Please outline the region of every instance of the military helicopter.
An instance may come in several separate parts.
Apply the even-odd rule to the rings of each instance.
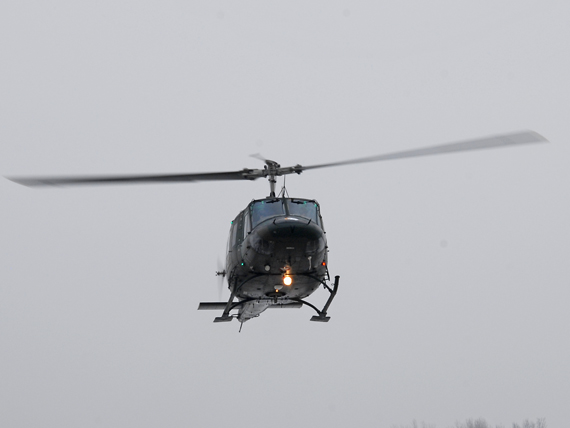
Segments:
[[[152,175],[88,176],[49,177],[13,177],[8,179],[26,186],[59,186],[80,185],[189,182],[203,181],[268,179],[270,190],[269,197],[254,200],[231,221],[225,269],[215,273],[227,279],[230,296],[227,302],[203,302],[198,305],[198,310],[221,310],[222,314],[215,318],[213,322],[228,322],[235,318],[241,323],[258,316],[268,308],[301,308],[304,304],[317,312],[310,321],[329,322],[328,309],[338,291],[340,277],[336,275],[332,284],[328,269],[328,247],[319,204],[315,199],[290,198],[284,186],[280,194],[276,195],[276,177],[322,168],[405,158],[544,142],[548,142],[545,138],[532,131],[517,132],[380,155],[322,164],[306,166],[299,165],[284,167],[274,161],[261,158],[265,163],[264,169],[245,169],[227,172]],[[321,310],[305,299],[321,286],[330,294]]]

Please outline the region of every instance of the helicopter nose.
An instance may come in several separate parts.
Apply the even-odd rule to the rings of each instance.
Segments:
[[[312,255],[324,250],[325,244],[324,232],[320,227],[306,218],[288,217],[280,217],[271,222],[265,230],[261,231],[260,236],[264,241],[272,242],[272,253],[279,257],[283,258],[291,256],[298,257],[303,257]]]
[[[315,224],[310,220],[303,218],[288,216],[290,217],[281,217],[274,220],[269,228],[272,236],[275,238],[304,238],[310,240],[319,239],[323,234],[322,229]]]
[[[287,217],[283,216],[272,219],[257,227],[248,235],[247,244],[242,247],[242,256],[245,262],[254,269],[261,272],[273,272],[272,269],[279,269],[286,265],[295,272],[315,268],[313,263],[319,263],[321,258],[325,256],[326,240],[323,229],[317,224],[304,217]]]
[[[278,217],[259,226],[254,230],[250,237],[252,246],[258,253],[265,254],[273,254],[285,251],[297,253],[311,253],[324,249],[325,243],[324,232],[317,224],[303,217]]]

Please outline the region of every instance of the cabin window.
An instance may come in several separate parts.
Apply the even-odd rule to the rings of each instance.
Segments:
[[[313,201],[297,199],[289,199],[288,210],[290,215],[298,216],[307,218],[318,224],[318,217],[319,219],[318,210],[318,205]]]
[[[259,224],[259,223],[268,218],[276,216],[284,215],[286,214],[284,209],[283,204],[281,199],[266,199],[268,200],[255,201],[250,205],[251,219],[253,228]]]

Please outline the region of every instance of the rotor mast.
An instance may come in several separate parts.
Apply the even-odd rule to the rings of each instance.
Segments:
[[[270,193],[269,197],[275,197],[276,177],[278,174],[278,170],[281,166],[277,162],[270,160],[265,160],[266,164],[264,168],[267,173],[266,176],[269,182],[270,188]]]

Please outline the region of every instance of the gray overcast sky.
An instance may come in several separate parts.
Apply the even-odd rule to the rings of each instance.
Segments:
[[[570,419],[570,262],[570,151],[568,147],[570,107],[570,4],[566,1],[290,1],[277,5],[259,1],[100,1],[94,2],[3,0],[0,4],[0,175],[202,172],[258,167],[262,163],[247,156],[258,152],[285,165],[322,163],[525,129],[535,130],[550,140],[550,144],[315,170],[287,179],[289,194],[320,201],[329,239],[331,275],[341,275],[341,287],[328,324],[310,323],[310,310],[271,311],[245,324],[212,324],[214,312],[196,312],[198,302],[217,300],[216,258],[223,258],[230,221],[250,200],[268,194],[265,181],[32,190],[0,179],[0,425],[4,427],[143,427],[169,426],[382,427],[422,420],[444,427],[473,416],[504,425],[527,418],[545,417],[550,427],[567,426]],[[326,295],[320,290],[313,299],[321,303]]]

